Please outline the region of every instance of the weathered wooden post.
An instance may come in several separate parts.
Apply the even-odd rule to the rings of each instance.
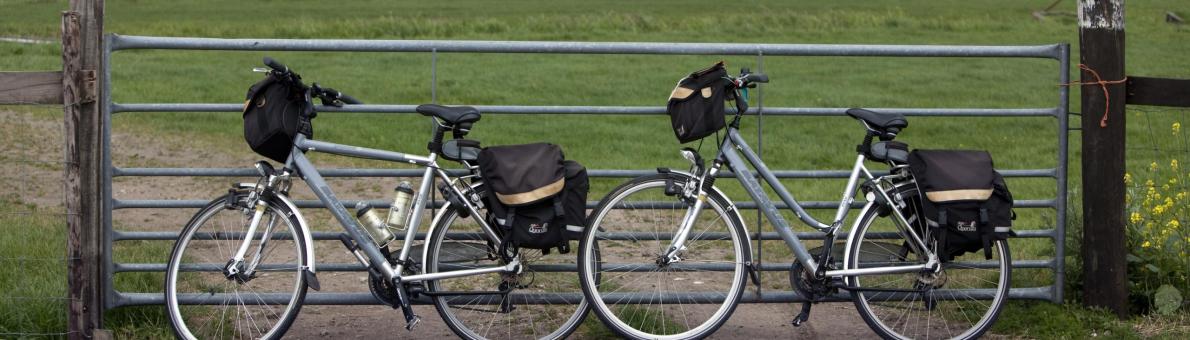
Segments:
[[[1080,0],[1078,6],[1080,41],[1080,59],[1085,68],[1081,73],[1082,136],[1083,234],[1082,248],[1084,285],[1083,302],[1088,306],[1108,308],[1121,317],[1128,315],[1124,210],[1125,137],[1126,127],[1125,123],[1124,44],[1124,0]]]
[[[102,192],[102,114],[96,75],[102,74],[103,16],[104,0],[71,0],[70,5],[71,11],[62,13],[63,70],[62,75],[62,96],[66,141],[66,162],[64,171],[67,193],[67,253],[69,261],[68,296],[68,338],[73,339],[90,339],[103,334],[95,331],[102,326],[105,289],[103,276],[104,266],[101,253],[104,238],[102,216],[104,202]]]

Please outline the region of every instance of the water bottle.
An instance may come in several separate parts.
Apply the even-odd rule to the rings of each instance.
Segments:
[[[405,228],[409,214],[410,206],[412,202],[411,198],[414,192],[409,181],[401,181],[395,189],[395,196],[387,217],[387,225],[391,228],[403,231]]]
[[[376,211],[365,202],[361,201],[355,207],[357,210],[357,218],[361,223],[364,228],[372,238],[378,245],[383,246],[396,237],[387,229],[384,222]]]

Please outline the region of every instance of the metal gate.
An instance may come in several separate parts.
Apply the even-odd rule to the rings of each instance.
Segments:
[[[755,55],[760,66],[765,58],[795,56],[875,57],[1037,58],[1055,60],[1059,85],[1069,83],[1069,44],[1026,46],[842,45],[575,42],[483,41],[333,40],[227,39],[125,36],[111,34],[106,37],[102,80],[104,209],[103,213],[106,308],[134,305],[163,304],[165,299],[161,293],[115,291],[112,276],[125,272],[164,272],[166,263],[114,263],[112,243],[131,240],[174,240],[179,235],[175,232],[152,232],[113,230],[112,210],[126,209],[199,208],[206,200],[137,200],[114,197],[111,186],[113,177],[202,176],[235,177],[255,177],[255,170],[248,168],[126,168],[113,165],[111,159],[111,121],[113,117],[144,112],[240,112],[243,104],[113,103],[110,64],[117,51],[134,50],[315,51],[417,53],[428,53],[435,62],[439,53],[633,54],[658,55]],[[1067,219],[1068,87],[1058,86],[1053,107],[1031,108],[942,109],[936,108],[877,108],[873,110],[917,116],[990,117],[1050,117],[1055,119],[1054,130],[1058,141],[1055,168],[1001,170],[1005,176],[1054,179],[1057,197],[1037,200],[1016,200],[1016,208],[1054,209],[1054,226],[1018,231],[1018,237],[1048,239],[1054,243],[1054,258],[1039,260],[1013,260],[1013,268],[1039,268],[1052,270],[1054,277],[1053,284],[1039,287],[1013,287],[1010,298],[1047,300],[1061,304],[1064,284],[1065,230]],[[476,106],[486,114],[665,115],[665,107],[639,106]],[[766,107],[761,103],[746,114],[770,116],[843,116],[845,108]],[[369,292],[351,293],[310,292],[305,301],[309,304],[380,304]],[[334,169],[321,172],[324,177],[417,177],[421,170],[386,169]],[[359,105],[342,108],[319,108],[323,112],[413,113],[416,105]],[[748,291],[741,301],[746,303],[796,302],[804,299],[795,291],[766,291],[762,294]],[[775,170],[777,178],[845,178],[849,173],[844,170]],[[652,170],[622,169],[592,169],[589,176],[627,178],[656,173]],[[364,271],[363,266],[356,263],[319,263],[319,271]],[[763,263],[763,271],[788,271],[791,263]],[[313,236],[316,241],[337,241],[338,232],[315,232]],[[836,202],[804,202],[807,209],[835,208]],[[431,62],[431,93],[436,93],[438,66]],[[762,241],[781,240],[775,232],[759,232]],[[299,207],[321,207],[319,201],[298,201]],[[821,239],[821,233],[798,233],[802,239]],[[755,209],[755,203],[739,202],[740,208]],[[349,207],[356,202],[344,200]]]

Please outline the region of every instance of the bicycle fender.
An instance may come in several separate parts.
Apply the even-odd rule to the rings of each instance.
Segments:
[[[875,213],[870,211],[876,207],[876,201],[869,201],[862,207],[849,232],[845,246],[844,259],[844,269],[852,269],[847,267],[853,254],[851,252],[852,247],[851,246],[858,234],[858,230],[862,222],[869,213]]]
[[[431,221],[430,227],[426,233],[426,241],[431,240],[434,235],[435,235],[436,229],[441,219],[444,218],[447,212],[451,211],[451,202],[446,201]],[[430,247],[428,246],[423,246],[422,253],[423,251],[421,268],[422,274],[426,273],[426,268],[428,268],[428,264],[427,260]]]
[[[316,265],[313,239],[312,237],[312,233],[307,222],[304,218],[300,211],[290,198],[280,193],[273,192],[273,195],[293,213],[298,222],[298,227],[302,230],[303,236],[303,242],[307,245],[306,260],[307,266],[306,270],[312,275],[316,273]]]

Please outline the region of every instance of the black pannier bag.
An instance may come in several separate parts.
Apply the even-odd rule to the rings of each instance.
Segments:
[[[310,123],[310,117],[306,117],[306,103],[302,91],[278,80],[271,75],[251,86],[247,93],[243,110],[244,130],[244,138],[252,150],[261,155],[278,162],[284,162],[292,151],[293,139],[300,133],[312,138],[312,127]]]
[[[489,221],[501,227],[507,244],[518,248],[539,249],[546,253],[554,247],[563,253],[569,252],[569,240],[577,239],[585,228],[585,205],[589,184],[585,168],[577,162],[565,160],[560,148],[554,144],[538,143],[534,144],[489,147],[480,152],[478,162],[485,185],[492,193],[489,197]]]
[[[726,88],[728,84],[727,75],[723,62],[719,62],[705,69],[697,71],[680,80],[673,90],[667,104],[667,109],[675,135],[681,144],[701,139],[712,134],[725,127],[725,112]]]
[[[944,261],[951,261],[954,257],[983,249],[986,259],[991,259],[992,241],[1005,239],[1012,234],[1011,225],[1015,217],[1012,208],[1012,198],[1000,174],[995,172],[990,154],[985,151],[955,150],[915,150],[909,154],[910,169],[924,198],[922,202],[923,213],[933,239],[937,242],[940,257]]]

